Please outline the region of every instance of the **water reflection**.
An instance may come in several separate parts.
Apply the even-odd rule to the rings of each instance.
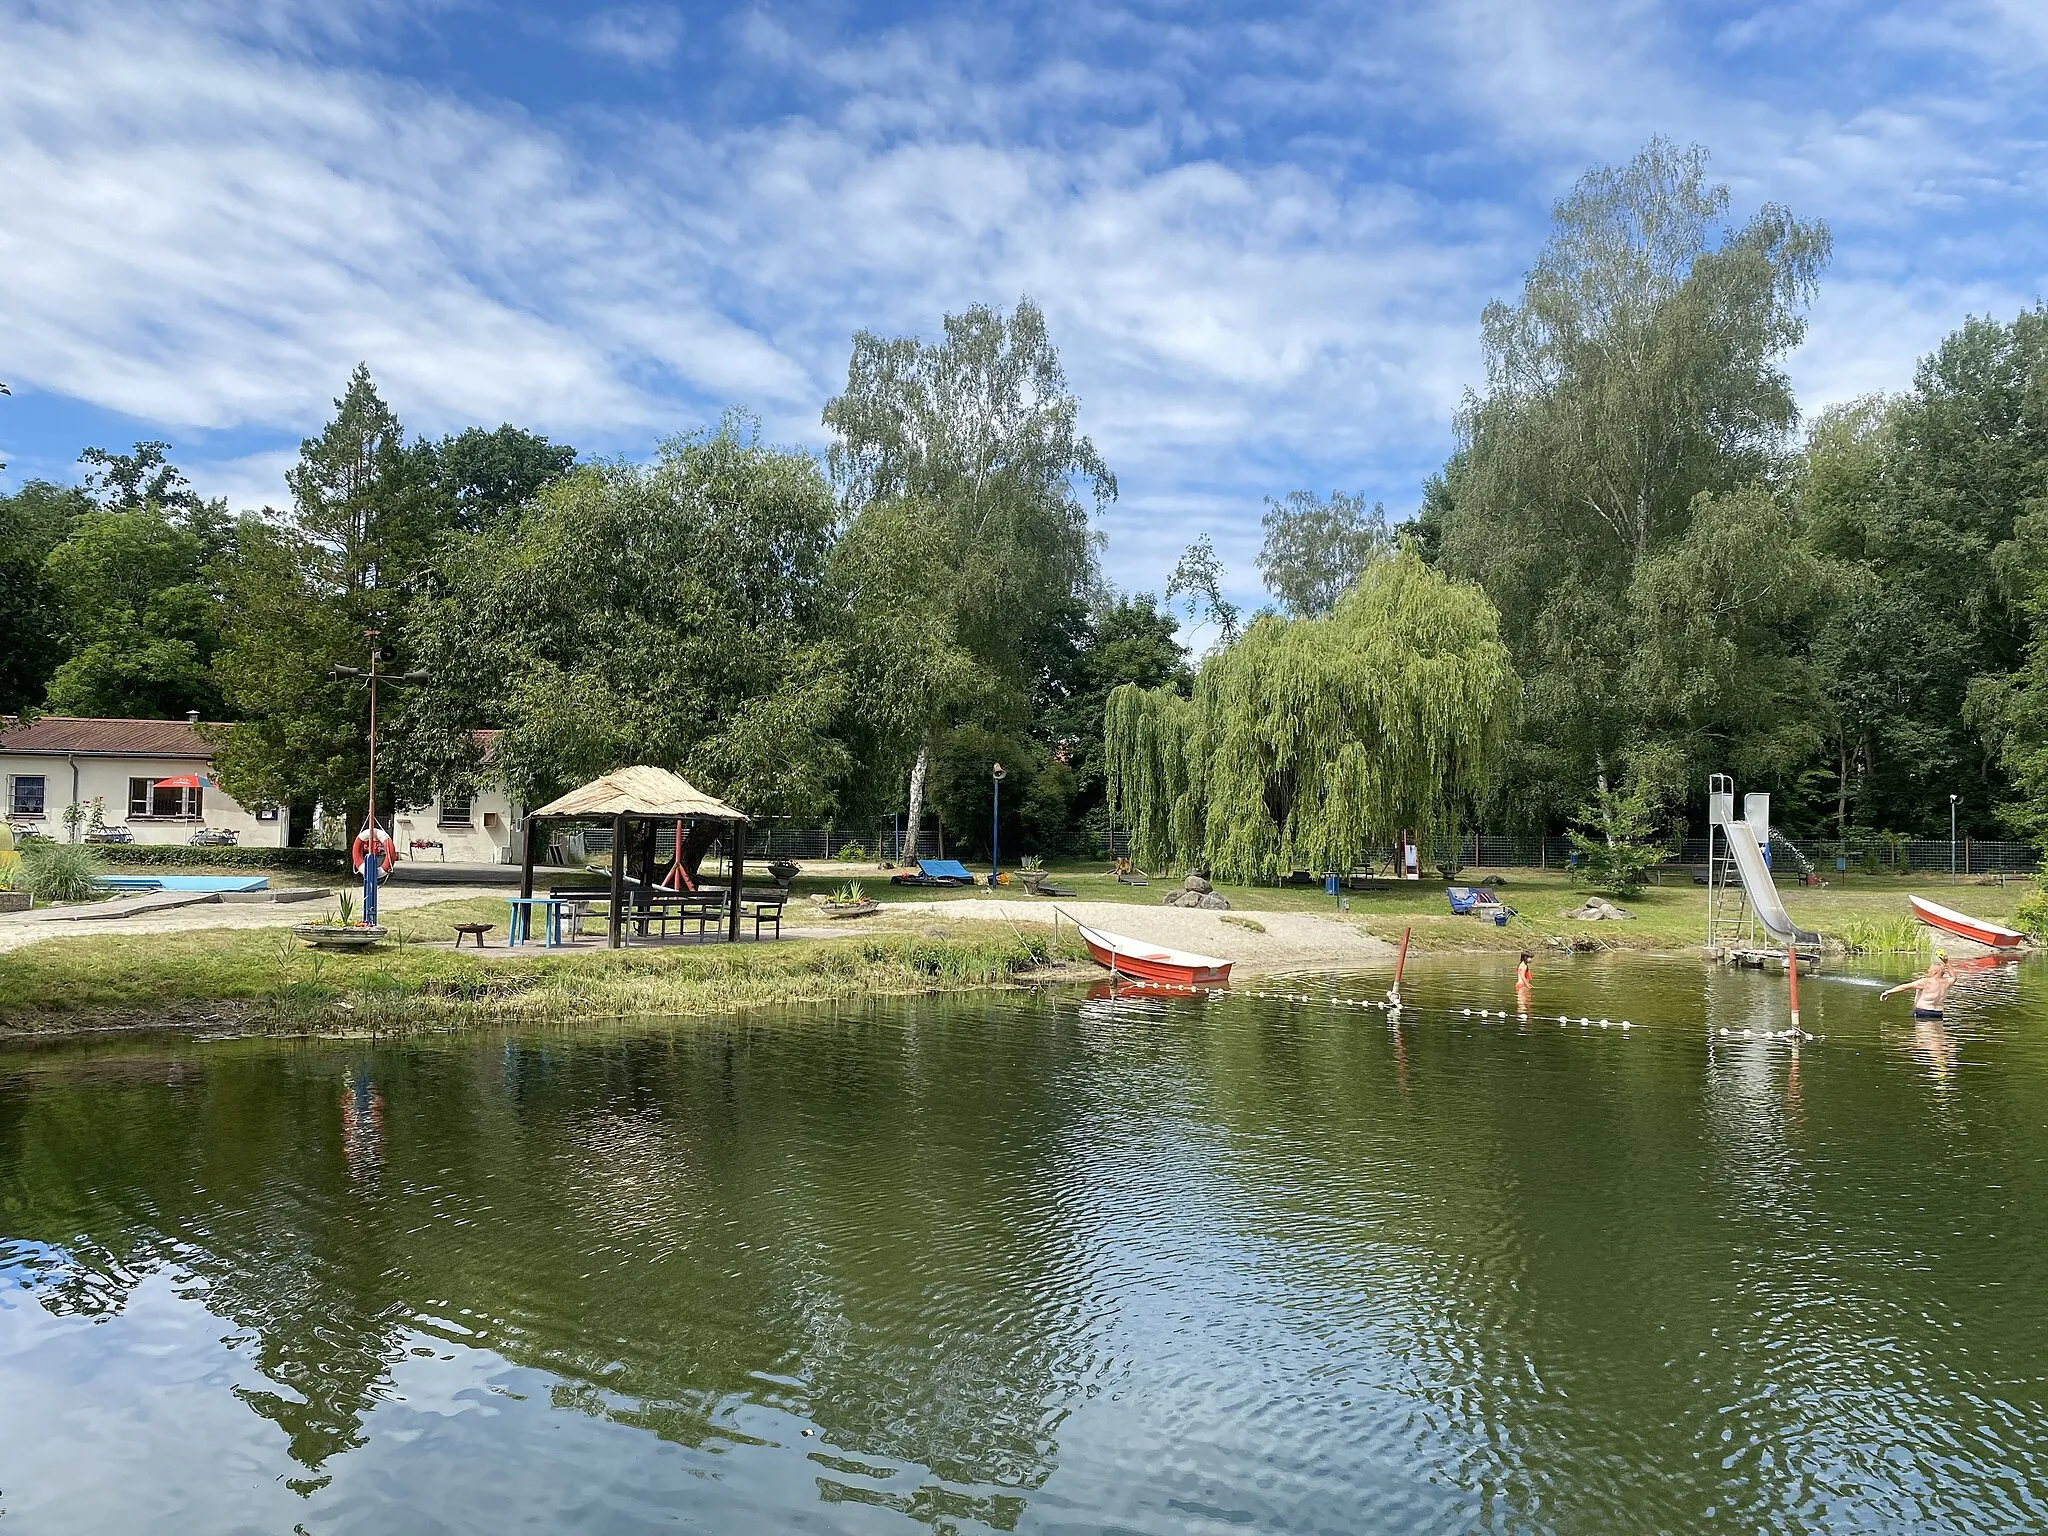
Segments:
[[[0,1366],[36,1389],[0,1394],[0,1426],[28,1459],[4,1499],[101,1499],[133,1528],[141,1508],[187,1527],[368,1528],[431,1480],[454,1528],[493,1529],[471,1510],[527,1507],[561,1528],[632,1529],[682,1515],[718,1529],[1020,1529],[1794,1529],[2030,1523],[2048,1513],[2042,1442],[2048,1323],[2017,1302],[2044,1266],[2041,1043],[2013,1020],[2039,1001],[2036,973],[1990,975],[1970,1003],[1968,1093],[1953,1044],[1912,1038],[1867,988],[1816,985],[1805,1000],[1819,1044],[1783,1040],[1784,980],[1668,962],[1549,965],[1541,981],[1556,1010],[1639,1020],[1631,1033],[1459,1014],[1512,1003],[1512,961],[1411,966],[1403,1019],[1313,1002],[1079,996],[921,1002],[703,1026],[371,1044],[98,1045],[0,1058],[0,1263],[37,1301],[0,1314]],[[259,1468],[249,1479],[173,1497],[160,1469],[128,1491],[91,1471],[126,1442],[173,1443]],[[8,1404],[70,1393],[63,1433]],[[146,1392],[105,1399],[89,1387],[112,1360]],[[1947,1108],[1931,1117],[1919,1076],[1939,1062]],[[1381,976],[1330,983],[1336,999],[1382,994]]]

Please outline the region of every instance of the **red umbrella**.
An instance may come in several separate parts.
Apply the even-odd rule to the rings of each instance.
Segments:
[[[154,788],[200,789],[208,786],[208,781],[202,776],[195,773],[188,773],[152,782]]]

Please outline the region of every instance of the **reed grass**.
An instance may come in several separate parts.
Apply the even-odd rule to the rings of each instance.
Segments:
[[[348,1027],[380,1030],[513,1020],[554,1022],[635,1015],[705,1015],[779,1003],[970,989],[1011,984],[1025,971],[1082,954],[1066,936],[1056,950],[1051,931],[1017,931],[1006,925],[963,925],[945,937],[870,933],[846,939],[593,952],[463,954],[422,939],[466,915],[460,902],[452,918],[428,908],[409,913],[386,945],[358,954],[314,952],[275,930],[205,932],[49,941],[0,955],[0,1031],[27,1032],[215,1021],[289,1031]]]

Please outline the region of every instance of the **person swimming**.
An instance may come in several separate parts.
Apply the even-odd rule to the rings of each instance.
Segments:
[[[1911,991],[1914,995],[1912,1018],[1934,1020],[1942,1019],[1946,998],[1955,981],[1955,975],[1949,964],[1945,950],[1937,949],[1934,957],[1925,973],[1907,982],[1887,989],[1879,995],[1881,1000],[1901,992]]]

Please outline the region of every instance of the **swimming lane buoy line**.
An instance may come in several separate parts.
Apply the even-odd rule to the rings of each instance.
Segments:
[[[1517,1020],[1569,1027],[1629,1030],[1641,1026],[1627,1019],[1593,1018],[1585,1016],[1522,1014],[1507,1009],[1465,1008],[1422,1008],[1380,1000],[1317,996],[1312,994],[1242,989],[1207,988],[1147,982],[1144,990],[1155,992],[1169,990],[1212,1000],[1243,998],[1383,1012],[1390,1018],[1423,1015],[1482,1019]],[[1721,1037],[1762,1040],[1822,1041],[1823,1036],[1795,1028],[1778,1030],[1720,1027],[1709,1032]]]
[[[1638,1027],[1632,1020],[1620,1019],[1521,1014],[1508,1009],[1464,1008],[1422,1008],[1379,1000],[1316,996],[1312,994],[1283,993],[1252,990],[1238,990],[1230,992],[1210,992],[1211,997],[1238,996],[1265,1000],[1379,1011],[1390,1016],[1430,1015],[1484,1019],[1519,1020],[1592,1028],[1613,1028],[1626,1030]]]

